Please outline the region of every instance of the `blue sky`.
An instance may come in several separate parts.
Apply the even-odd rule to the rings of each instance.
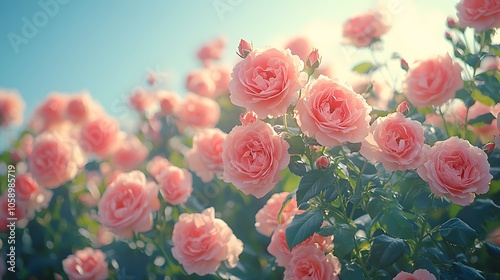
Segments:
[[[229,66],[236,58],[234,52],[240,38],[246,38],[258,46],[282,43],[297,34],[308,35],[319,48],[325,60],[330,60],[336,69],[349,69],[355,61],[366,54],[360,53],[348,57],[340,45],[340,26],[348,17],[372,8],[382,9],[393,21],[393,31],[386,36],[388,45],[413,58],[444,48],[446,43],[442,38],[446,16],[454,14],[457,0],[434,1],[426,0],[387,0],[381,1],[357,0],[355,5],[346,5],[344,1],[308,1],[224,0],[142,1],[134,0],[112,1],[89,0],[85,1],[67,0],[0,0],[0,88],[17,89],[26,102],[25,121],[29,118],[35,107],[51,92],[75,93],[87,89],[113,116],[113,104],[119,100],[124,100],[133,88],[144,84],[148,69],[156,69],[170,73],[169,88],[184,94],[184,78],[189,71],[201,66],[194,55],[202,43],[221,35],[227,37],[227,46],[225,58]],[[17,136],[18,128],[1,131],[0,150],[4,149],[7,141]],[[428,44],[429,40],[437,43]]]

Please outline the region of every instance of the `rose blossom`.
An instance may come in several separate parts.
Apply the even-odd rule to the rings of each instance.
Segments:
[[[288,107],[298,99],[298,92],[305,84],[307,80],[307,74],[303,72],[304,64],[299,57],[291,54],[290,50],[285,50],[273,48],[263,48],[261,49],[253,50],[249,55],[235,66],[231,75],[232,79],[229,85],[231,102],[236,105],[245,108],[250,111],[254,111],[262,120],[268,116],[273,117],[277,117],[286,113]]]
[[[25,107],[25,103],[17,91],[12,91],[0,89],[0,126],[5,128],[12,124],[18,125],[22,122],[23,116],[23,112]]]
[[[224,165],[223,180],[234,184],[235,186],[246,194],[251,194],[258,198],[260,198],[267,194],[281,178],[280,172],[288,166],[290,159],[288,152],[289,144],[273,130],[269,124],[261,121],[257,121],[244,126],[235,126],[227,136],[222,145],[222,156]]]
[[[406,272],[402,271],[397,274],[393,279],[394,280],[436,280],[435,276],[425,269],[417,269],[419,270],[415,270],[413,274]]]
[[[67,105],[68,97],[60,94],[54,93],[49,96],[36,110],[30,121],[30,126],[35,132],[39,132],[52,129],[56,127],[65,121],[64,115],[64,111]]]
[[[224,66],[219,66],[210,68],[212,72],[211,76],[215,83],[215,92],[217,96],[229,92],[229,85],[231,78],[231,70]]]
[[[292,251],[292,257],[289,263],[285,266],[284,279],[316,279],[320,280],[333,279],[338,279],[341,269],[341,264],[337,257],[334,256],[330,253],[325,255],[321,250],[313,246],[301,246]]]
[[[35,138],[32,151],[28,159],[28,167],[34,179],[41,185],[48,188],[55,188],[74,178],[79,170],[86,164],[86,159],[79,145],[73,139],[66,137],[54,132],[44,132]]]
[[[162,90],[158,90],[156,94],[157,94],[157,99],[160,105],[161,111],[161,113],[165,116],[167,116],[172,114],[177,111],[178,106],[181,104],[181,99],[179,95],[175,92]]]
[[[129,171],[135,168],[140,164],[147,158],[149,151],[147,147],[134,135],[129,135],[127,139],[123,140],[119,145],[117,149],[112,156],[111,161],[111,165],[118,169],[125,171]]]
[[[463,81],[461,77],[461,66],[453,61],[449,54],[430,58],[426,60],[419,61],[407,71],[403,84],[403,91],[408,100],[415,106],[420,108],[432,105],[435,106],[440,106],[450,99],[454,98],[456,91],[463,87]]]
[[[380,37],[389,31],[390,27],[384,20],[381,14],[377,12],[367,12],[362,14],[352,17],[345,22],[342,30],[344,38],[347,44],[352,45],[359,48],[370,46],[373,41],[380,39]]]
[[[205,44],[201,47],[197,53],[198,58],[203,62],[205,66],[209,65],[211,60],[217,60],[221,58],[222,56],[225,45],[225,39],[221,37],[213,40]]]
[[[418,173],[423,180],[429,183],[430,190],[437,196],[446,196],[454,203],[462,206],[469,205],[474,199],[476,194],[485,194],[489,189],[490,180],[494,177],[489,172],[490,166],[487,160],[487,155],[480,149],[472,145],[467,141],[454,136],[444,141],[439,141],[431,148],[424,148],[423,152],[424,162],[417,170]]]
[[[75,123],[80,123],[92,120],[100,117],[104,113],[102,108],[93,100],[88,92],[83,92],[83,93],[69,97],[69,99],[63,112],[64,117],[69,120]]]
[[[468,129],[476,134],[476,135],[480,136],[484,143],[493,140],[494,135],[498,135],[497,124],[498,120],[495,118],[490,123],[486,123],[478,127],[479,126],[468,125]],[[474,119],[482,115],[486,114],[491,113],[495,115],[494,108],[486,105],[480,102],[475,102],[469,109],[467,115],[467,119],[470,120]]]
[[[291,53],[298,56],[304,62],[305,62],[308,55],[311,51],[313,47],[313,46],[309,39],[305,37],[296,37],[287,42],[286,46],[285,44],[285,49],[290,49]]]
[[[36,194],[39,189],[39,185],[38,184],[32,177],[30,173],[19,174],[15,179],[15,184],[16,198],[20,199],[21,200],[29,200],[32,196],[32,195]]]
[[[371,109],[361,95],[342,85],[336,81],[324,76],[320,76],[303,90],[303,97],[298,101],[296,106],[297,122],[300,127],[305,134],[310,137],[315,137],[320,144],[326,146],[336,146],[346,142],[359,142],[365,138],[368,133]]]
[[[216,97],[216,86],[214,81],[212,78],[212,70],[205,68],[190,72],[187,77],[186,82],[186,89],[189,91],[212,99]]]
[[[492,28],[496,28],[500,27],[500,5],[497,0],[462,0],[456,5],[457,11],[457,15],[459,19],[459,25],[463,27],[469,27],[474,28],[477,32],[481,32]]]
[[[62,265],[65,272],[68,276],[70,280],[103,280],[108,279],[109,274],[108,265],[106,261],[106,257],[104,253],[100,250],[97,249],[95,250],[89,247],[82,250],[77,250],[74,255],[70,255],[62,261]]]
[[[99,221],[105,226],[109,228],[122,237],[131,238],[133,232],[145,232],[151,230],[153,223],[152,212],[159,209],[158,191],[157,186],[153,183],[147,183],[145,176],[141,171],[135,170],[128,173],[122,173],[107,187],[98,204],[98,209]]]
[[[145,112],[152,105],[157,101],[156,99],[156,95],[153,93],[144,88],[139,88],[135,90],[134,90],[130,96],[129,99],[129,103],[131,107],[135,109],[139,112]]]
[[[212,99],[194,94],[187,94],[187,95],[184,101],[181,105],[177,114],[180,122],[180,128],[187,126],[195,128],[211,128],[215,127],[219,120],[220,116],[220,108],[219,104]]]
[[[184,268],[189,275],[195,273],[199,275],[213,274],[218,268],[221,262],[226,260],[229,268],[235,267],[243,250],[243,244],[233,233],[230,227],[222,220],[214,217],[214,207],[205,209],[202,213],[192,213],[194,214],[183,213],[179,216],[179,220],[174,226],[172,237],[173,246],[172,253],[174,257]]]
[[[14,218],[17,220],[16,227],[20,227],[19,222],[21,220],[25,220],[27,211],[27,203],[24,201],[19,199],[14,201],[15,207],[9,206],[9,202],[12,198],[8,197],[9,192],[5,192],[0,195],[0,232],[5,232],[9,231],[9,226],[10,222],[7,218]],[[14,208],[12,216],[12,210],[8,208]]]
[[[166,168],[171,166],[172,165],[169,160],[163,157],[159,156],[156,156],[148,162],[146,168],[149,173],[152,177],[155,177],[161,174]]]
[[[425,138],[423,126],[418,122],[405,117],[402,113],[393,113],[387,116],[379,118],[373,122],[370,128],[370,132],[366,138],[362,142],[360,153],[369,160],[373,162],[381,162],[385,169],[389,171],[415,169],[421,164],[421,156]]]
[[[96,155],[102,158],[108,155],[114,151],[117,147],[117,143],[119,140],[120,132],[120,128],[118,123],[116,119],[112,117],[108,116],[103,116],[85,124],[81,130],[80,143],[83,149],[88,152]]]
[[[256,221],[255,226],[257,231],[262,234],[266,236],[271,236],[274,231],[278,226],[278,215],[280,210],[283,202],[289,194],[289,192],[280,192],[272,195],[266,203],[257,213],[255,217]],[[283,223],[287,221],[293,217],[299,210],[298,209],[297,202],[294,196],[289,202],[285,208],[283,209],[280,222]]]
[[[164,199],[169,203],[173,205],[181,204],[186,202],[190,196],[193,190],[192,185],[192,175],[186,169],[182,169],[178,167],[174,166],[169,166],[164,169],[160,174],[156,176],[156,180],[159,184],[160,191]]]
[[[194,171],[198,177],[199,177],[206,183],[212,180],[214,175],[222,175],[224,166],[222,159],[222,144],[227,135],[218,128],[208,129],[198,131],[193,138],[193,147],[185,153],[185,159],[190,170]]]

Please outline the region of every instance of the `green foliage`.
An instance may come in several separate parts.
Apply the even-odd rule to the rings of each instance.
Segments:
[[[323,217],[321,213],[315,210],[311,210],[295,216],[292,221],[290,225],[286,228],[286,239],[288,246],[291,250],[296,246],[310,237],[316,232],[319,231],[323,221]]]

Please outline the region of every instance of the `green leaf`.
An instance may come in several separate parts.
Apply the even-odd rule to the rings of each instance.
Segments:
[[[342,269],[340,275],[340,279],[364,279],[366,278],[360,266],[356,263],[347,263],[343,264]]]
[[[334,228],[331,226],[325,226],[323,227],[318,231],[317,232],[319,235],[324,236],[326,237],[331,236],[334,234]]]
[[[476,279],[484,280],[485,279],[481,272],[482,271],[480,271],[476,269],[465,265],[459,262],[453,262],[453,264],[449,270],[447,271],[442,271],[441,275],[441,279],[465,279],[469,280]]]
[[[377,69],[378,67],[378,66],[373,64],[370,62],[363,62],[357,65],[352,68],[352,71],[362,74],[367,74]]]
[[[406,217],[403,211],[397,208],[390,208],[383,211],[379,219],[379,223],[385,228],[390,235],[401,238],[405,239],[409,238],[413,238],[415,234],[418,227],[414,221]]]
[[[288,166],[290,171],[291,172],[296,175],[299,176],[304,176],[307,172],[307,164],[298,156],[295,155],[290,157],[290,161]]]
[[[332,173],[327,170],[329,169],[316,169],[308,172],[301,178],[297,192],[297,202],[300,204],[309,200],[317,195],[322,191],[326,189],[331,188],[335,182],[335,178]]]
[[[340,194],[344,195],[349,186],[349,181],[345,179],[338,179],[336,183],[333,188],[328,188],[324,193],[324,197],[326,202],[331,202],[335,200],[339,195],[339,191],[340,193]]]
[[[500,259],[500,247],[496,245],[489,243],[485,243],[485,245],[488,255],[496,259]]]
[[[474,242],[477,237],[477,232],[460,219],[456,218],[452,218],[440,226],[439,230],[444,240],[452,244],[465,247],[466,246],[473,246]]]
[[[291,223],[286,230],[286,239],[288,247],[292,250],[295,246],[299,244],[311,236],[320,229],[323,221],[323,217],[321,213],[316,210],[311,210],[298,215],[295,215]]]
[[[373,264],[379,268],[383,268],[388,266],[392,264],[399,258],[403,255],[406,248],[406,244],[403,240],[398,238],[394,238],[384,234],[382,234],[374,238],[370,251],[370,259]]]
[[[475,100],[484,104],[484,105],[491,106],[495,105],[495,101],[490,97],[486,95],[485,95],[478,89],[474,89],[472,92],[471,97]]]
[[[334,242],[334,253],[337,257],[341,258],[353,251],[355,245],[354,242],[354,236],[357,231],[357,228],[351,225],[347,224],[335,224],[333,228]]]
[[[475,101],[470,95],[468,91],[464,88],[461,89],[456,92],[456,93],[455,97],[462,100],[469,109],[475,102]]]
[[[494,119],[496,119],[496,118],[493,114],[489,113],[485,113],[487,114],[483,114],[475,118],[468,121],[469,124],[474,126],[476,127],[480,127],[486,124],[491,124]]]
[[[468,206],[462,208],[456,216],[463,221],[471,227],[478,233],[484,233],[484,226],[487,220],[493,221],[500,220],[500,206],[496,205],[491,199],[477,199],[474,203]]]
[[[291,154],[303,154],[305,151],[305,145],[300,136],[293,136],[289,138],[285,138],[285,140],[289,143],[290,147],[289,146],[288,152]]]
[[[287,205],[293,198],[293,196],[296,194],[292,192],[291,194],[290,192],[282,203],[281,209],[280,210],[278,214],[278,219],[276,220],[281,221],[281,219],[282,213],[284,209]]]
[[[385,206],[385,203],[383,198],[379,196],[377,196],[372,198],[371,198],[367,205],[367,211],[371,218],[374,219],[375,219],[376,216],[380,214]]]
[[[500,44],[493,44],[495,45],[490,45],[490,47],[489,51],[496,56],[500,57]]]

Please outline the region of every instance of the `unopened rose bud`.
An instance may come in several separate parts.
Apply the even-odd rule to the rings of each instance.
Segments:
[[[457,19],[456,19],[452,17],[448,17],[447,20],[447,24],[448,28],[452,29],[457,27],[458,26],[458,22]]]
[[[254,123],[258,118],[255,112],[251,111],[246,111],[246,112],[241,114],[239,118],[241,123],[246,126],[247,125],[251,123]]]
[[[397,107],[396,111],[401,114],[406,115],[408,114],[410,110],[410,106],[408,102],[406,101],[402,101]]]
[[[238,52],[237,54],[242,58],[246,58],[248,55],[252,50],[252,45],[243,39],[241,39],[238,48]]]
[[[450,32],[448,31],[445,32],[445,37],[448,41],[452,41],[452,36]]]
[[[321,62],[321,57],[320,57],[317,49],[313,49],[311,53],[308,56],[306,60],[306,66],[313,69],[317,69],[319,66]]]
[[[330,163],[328,157],[323,155],[324,156],[320,156],[316,161],[315,164],[318,169],[324,169],[328,167]]]
[[[487,152],[488,154],[492,152],[495,147],[495,143],[491,142],[486,144],[482,147],[483,152],[484,150],[486,154]]]
[[[400,65],[403,70],[407,71],[409,68],[408,62],[405,59],[401,58],[400,61]]]

